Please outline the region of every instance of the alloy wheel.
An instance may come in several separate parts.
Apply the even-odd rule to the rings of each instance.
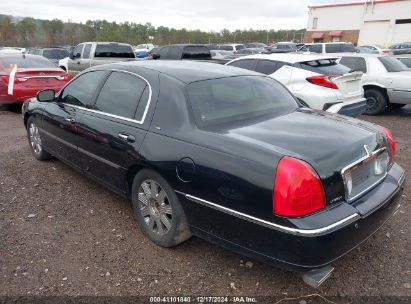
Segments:
[[[153,233],[160,235],[164,235],[168,233],[171,228],[172,224],[172,216],[173,218],[172,209],[169,199],[165,191],[160,184],[153,180],[147,179],[142,182],[139,188],[138,193],[138,200],[140,212],[143,217],[146,224]]]
[[[31,123],[29,127],[29,137],[31,146],[35,154],[40,154],[42,151],[42,147],[41,138],[39,132],[39,130],[35,123]]]

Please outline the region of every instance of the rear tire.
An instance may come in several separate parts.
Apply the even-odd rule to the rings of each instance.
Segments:
[[[387,99],[384,94],[380,91],[376,89],[366,89],[364,95],[367,100],[366,103],[366,108],[364,114],[369,115],[377,115],[384,111],[387,106]]]
[[[42,145],[42,141],[38,126],[37,126],[33,117],[30,117],[27,122],[27,134],[30,147],[32,153],[34,157],[38,160],[43,161],[52,158],[51,154],[50,154],[46,151],[44,149]]]
[[[143,169],[137,173],[133,181],[132,190],[132,202],[134,214],[141,229],[148,238],[157,245],[164,247],[173,247],[183,242],[192,236],[185,215],[184,211],[174,191],[164,178],[156,172],[147,169]]]

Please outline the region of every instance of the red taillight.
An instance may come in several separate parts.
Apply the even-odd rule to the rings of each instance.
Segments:
[[[381,51],[385,54],[390,54],[391,53],[390,50],[383,50]]]
[[[9,75],[2,75],[1,74],[0,79],[5,85],[8,85],[9,81]]]
[[[387,139],[390,146],[391,154],[391,159],[392,157],[391,163],[393,163],[395,159],[396,147],[395,139],[394,138],[390,130],[382,126],[379,126],[384,133]]]
[[[313,76],[306,78],[306,80],[313,84],[325,87],[334,89],[338,89],[338,86],[328,78],[330,77],[325,75],[320,75],[318,76]]]
[[[301,160],[286,156],[281,159],[278,165],[275,178],[273,196],[273,210],[274,214],[287,217],[294,217],[303,216],[319,210],[326,206],[326,200],[324,190],[320,178],[313,168],[307,163]]]

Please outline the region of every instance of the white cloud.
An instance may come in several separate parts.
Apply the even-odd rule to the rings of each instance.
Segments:
[[[64,21],[71,20],[77,22],[84,22],[88,20],[106,19],[107,21],[145,23],[149,22],[155,26],[164,26],[168,27],[219,31],[224,28],[231,30],[240,29],[298,29],[306,27],[307,9],[308,4],[351,2],[354,0],[272,0],[268,1],[236,0],[225,1],[219,0],[196,1],[192,0],[151,0],[147,1],[129,0],[119,0],[107,2],[99,0],[36,0],[34,5],[33,0],[22,0],[18,1],[3,1],[1,10],[3,14],[8,14],[25,17],[30,16],[35,18],[48,19],[58,18]]]

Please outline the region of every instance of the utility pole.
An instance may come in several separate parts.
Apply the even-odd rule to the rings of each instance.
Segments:
[[[266,41],[266,45],[270,44],[269,43],[269,30],[267,30]]]

